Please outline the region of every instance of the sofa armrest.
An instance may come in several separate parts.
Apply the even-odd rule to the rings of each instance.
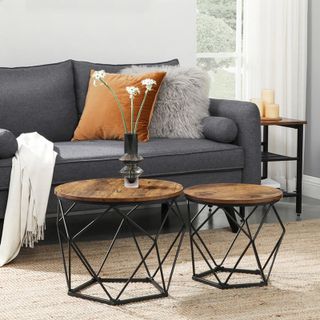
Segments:
[[[18,144],[16,138],[12,132],[8,130],[0,128],[0,159],[5,159],[10,158],[14,156],[18,148]]]
[[[242,180],[243,183],[253,183],[260,184],[261,180],[261,136],[260,117],[258,109],[254,103],[238,101],[214,99],[210,99],[210,103],[209,110],[211,115],[214,116],[224,117],[232,119],[238,125],[238,134],[234,143],[242,147],[244,151],[244,165]]]

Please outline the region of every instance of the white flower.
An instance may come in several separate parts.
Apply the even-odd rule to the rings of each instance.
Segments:
[[[97,82],[101,80],[99,79],[104,79],[105,75],[106,77],[106,72],[103,70],[99,70],[101,71],[95,71],[92,76],[93,80],[94,78],[93,82],[94,86],[97,86]]]
[[[156,85],[156,81],[152,79],[148,78],[141,81],[143,82],[140,83],[143,83],[141,84],[145,86],[147,91],[150,91],[151,90],[153,85]]]
[[[129,93],[130,97],[131,98],[136,95],[139,94],[140,94],[140,92],[139,88],[133,86],[130,86],[126,87],[127,92]]]

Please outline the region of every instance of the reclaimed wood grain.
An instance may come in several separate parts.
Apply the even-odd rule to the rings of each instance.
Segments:
[[[283,194],[281,190],[266,186],[251,184],[223,183],[219,183],[215,184],[206,184],[193,186],[184,190],[185,195],[189,200],[200,203],[206,203],[216,205],[257,205],[266,204],[279,201],[282,198]]]
[[[303,120],[293,119],[285,118],[281,118],[281,120],[273,119],[264,119],[262,118],[260,123],[264,126],[265,125],[274,125],[285,126],[296,125],[300,125],[307,124],[307,121]]]
[[[131,189],[124,187],[123,179],[118,179],[92,179],[72,182],[60,185],[55,188],[55,195],[60,198],[77,201],[103,203],[139,203],[155,201],[175,198],[183,194],[183,186],[177,183],[169,181],[153,179],[140,179],[140,183],[139,188]]]

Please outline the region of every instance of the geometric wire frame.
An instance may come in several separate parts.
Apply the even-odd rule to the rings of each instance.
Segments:
[[[195,280],[221,289],[242,288],[267,285],[278,252],[285,232],[285,228],[273,203],[267,205],[258,227],[255,233],[252,233],[248,220],[259,206],[255,206],[245,218],[234,208],[235,213],[240,219],[240,223],[231,216],[224,206],[218,206],[214,211],[209,213],[208,217],[198,227],[194,226],[194,222],[207,206],[209,204],[204,204],[202,208],[191,218],[190,204],[188,200],[188,215],[190,238],[192,262],[193,278]],[[199,232],[206,222],[210,220],[215,215],[219,209],[222,209],[229,218],[238,226],[238,230],[235,236],[220,263],[216,261],[200,235]],[[270,254],[262,266],[255,242],[267,217],[272,209],[282,230],[281,234]],[[248,243],[232,268],[223,266],[226,260],[236,242],[242,232],[249,240]],[[238,268],[239,264],[250,247],[252,247],[258,268],[254,270],[248,269]],[[231,284],[230,279],[234,273],[241,273],[261,276],[261,282],[239,283]],[[195,259],[194,254],[196,248],[208,267],[208,270],[200,273],[196,273]],[[223,281],[219,275],[220,272],[228,273],[227,277]],[[203,278],[209,275],[213,275],[216,281],[213,281]],[[270,269],[266,272],[268,265]],[[207,259],[206,254],[210,257]]]
[[[167,297],[170,285],[181,246],[185,231],[185,224],[178,205],[174,199],[168,199],[161,202],[167,204],[168,209],[156,234],[152,235],[135,222],[133,218],[133,214],[142,204],[137,204],[127,212],[123,212],[120,207],[124,204],[109,204],[106,210],[92,220],[84,227],[71,236],[66,217],[67,217],[75,206],[76,201],[65,211],[61,199],[58,198],[58,205],[56,225],[63,261],[64,268],[69,295],[112,305],[117,305],[163,297]],[[117,213],[121,218],[120,223],[104,256],[100,267],[95,271],[77,244],[76,240],[86,231],[93,226],[107,213]],[[141,259],[134,270],[130,277],[126,278],[100,277],[101,272],[109,257],[111,251],[117,239],[123,225],[128,226],[135,244],[135,247]],[[165,253],[161,256],[158,243],[160,234],[168,218],[170,213],[175,215],[181,223],[179,231]],[[76,254],[90,276],[89,280],[75,287],[72,287],[72,261],[71,254],[72,250]],[[136,297],[121,299],[129,284],[134,282],[137,283],[148,283],[153,285],[157,293]],[[135,228],[148,237],[151,241],[151,245],[145,254],[143,254],[134,231]],[[163,267],[166,260],[176,243],[178,243],[167,282],[164,276]],[[100,297],[87,294],[80,292],[94,285],[99,285],[105,293],[104,297]],[[154,249],[156,251],[157,261],[157,266],[155,271],[151,273],[146,260]],[[117,296],[112,296],[105,284],[107,283],[124,283]],[[140,278],[134,277],[141,267],[145,268],[146,277]],[[160,283],[155,280],[156,275],[160,276]],[[63,244],[65,240],[67,245],[66,253]]]

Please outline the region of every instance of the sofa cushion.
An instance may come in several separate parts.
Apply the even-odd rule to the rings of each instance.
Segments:
[[[232,119],[223,117],[216,117],[210,116],[205,118],[204,118],[202,122],[203,126],[203,133],[206,138],[215,141],[225,143],[229,143],[233,142],[236,138],[238,133],[238,128],[236,124]]]
[[[16,138],[11,131],[4,129],[0,129],[0,159],[4,159],[13,157],[15,154],[18,148],[18,143]]]
[[[144,158],[141,166],[144,171],[144,176],[170,176],[179,175],[187,173],[215,172],[229,170],[237,170],[242,169],[244,165],[243,149],[236,145],[220,143],[205,139],[159,139],[150,139],[148,143],[139,143],[139,152]],[[55,143],[55,149],[58,154],[53,179],[53,184],[60,184],[68,181],[85,179],[120,176],[119,171],[123,165],[118,159],[123,153],[123,141],[99,140],[96,141],[87,141],[61,142]],[[4,160],[0,160],[0,190],[8,189],[11,166],[11,161]]]
[[[0,159],[0,191],[4,190],[8,190],[9,186],[10,178],[12,163],[12,158],[8,158],[6,159]]]
[[[123,140],[126,126],[128,130],[133,131],[134,124],[138,124],[135,132],[139,140],[145,142],[149,140],[149,126],[152,116],[156,99],[162,82],[166,74],[165,72],[152,72],[141,75],[114,74],[106,73],[103,80],[114,91],[112,92],[98,80],[95,79],[95,74],[100,71],[95,71],[92,74],[86,99],[85,107],[78,125],[74,133],[73,140]],[[128,87],[137,88],[139,92],[134,96],[133,101],[129,98],[130,96],[127,91]],[[152,86],[151,90],[147,90],[143,82],[146,78],[156,81]],[[131,101],[134,104],[132,120],[131,117]],[[137,121],[138,114],[141,110],[139,121]],[[119,109],[118,102],[121,104],[121,113]],[[139,109],[143,101],[144,103],[143,108]],[[118,101],[114,98],[114,93],[116,94]]]
[[[102,69],[109,73],[118,73],[121,69],[132,66],[133,64],[117,64],[119,65],[97,63],[78,61],[73,61],[74,73],[75,85],[75,89],[77,102],[78,112],[81,114],[84,108],[86,95],[87,94],[90,72],[90,70],[100,70]],[[158,66],[163,65],[179,65],[178,59],[175,59],[163,62],[152,63],[148,63],[134,64],[136,65]]]
[[[215,171],[235,169],[243,168],[243,149],[235,145],[223,144],[204,139],[153,139],[146,143],[139,143],[139,153],[144,157],[144,161],[140,164],[144,171],[144,176],[153,176],[172,175],[195,172]],[[119,141],[82,141],[80,142],[73,142],[57,143],[55,146],[58,153],[58,159],[54,174],[54,184],[58,184],[66,181],[83,179],[120,176],[119,171],[123,165],[118,159],[123,153],[123,142]]]
[[[16,137],[22,133],[32,132],[36,131],[51,141],[66,141],[71,139],[78,120],[78,116],[75,101],[72,64],[71,60],[59,63],[46,65],[28,67],[8,68],[0,68],[0,127],[12,131]]]
[[[150,67],[142,66],[134,66],[121,70],[120,73],[133,74],[140,74],[146,72],[164,71],[167,73],[160,89],[154,112],[150,126],[150,137],[175,138],[203,138],[202,129],[202,119],[209,116],[209,98],[208,100],[210,82],[208,73],[196,67],[184,67],[184,68],[173,66]]]

